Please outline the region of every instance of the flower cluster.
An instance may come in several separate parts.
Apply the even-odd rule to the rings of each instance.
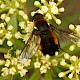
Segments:
[[[6,41],[4,40],[7,40],[6,45],[11,47],[12,46],[15,44],[14,38],[17,39],[23,39],[23,41],[26,41],[30,35],[30,34],[33,29],[33,22],[30,22],[27,15],[22,9],[23,9],[23,4],[27,1],[25,0],[21,0],[17,1],[13,0],[14,1],[11,1],[7,2],[9,1],[5,2],[7,1],[2,1],[0,4],[0,10],[2,11],[0,17],[2,21],[0,24],[0,45],[4,45],[2,44]],[[23,34],[25,33],[30,33],[28,34]],[[25,36],[27,36],[26,40],[25,37]],[[14,5],[11,4],[14,3]],[[6,9],[6,13],[5,11]]]
[[[6,1],[1,0],[0,3],[0,15],[1,13],[0,18],[0,46],[2,47],[4,44],[4,49],[2,48],[1,47],[0,52],[5,53],[4,56],[4,60],[0,59],[0,63],[1,69],[0,67],[1,73],[2,74],[0,75],[5,76],[10,74],[13,75],[17,73],[19,73],[22,78],[28,71],[28,70],[24,68],[28,66],[29,66],[31,61],[30,59],[23,59],[22,64],[19,60],[19,56],[21,52],[22,51],[19,51],[23,48],[24,44],[24,41],[26,44],[26,42],[31,34],[31,33],[33,29],[33,22],[30,22],[27,15],[25,11],[23,11],[24,6],[22,5],[27,1],[25,0],[13,0],[9,1],[9,0],[8,1],[4,0]],[[16,47],[16,44],[20,44],[18,45]],[[21,45],[21,49],[20,47]],[[20,50],[18,50],[19,48]],[[5,51],[6,49],[6,53]]]
[[[64,72],[60,72],[58,75],[60,78],[65,76],[68,75],[68,78],[72,79],[76,77],[76,80],[77,80],[78,76],[80,73],[80,59],[77,57],[73,55],[73,56],[68,55],[70,54],[65,53],[64,56],[64,60],[63,58],[60,62],[60,65],[67,68],[68,70]]]
[[[64,8],[63,7],[59,8],[58,9],[58,5],[64,0],[58,0],[58,2],[56,3],[52,0],[53,1],[50,0],[49,3],[45,0],[41,0],[41,4],[39,1],[36,1],[35,0],[34,5],[39,8],[35,13],[34,10],[31,14],[32,16],[37,12],[45,15],[46,20],[49,21],[52,19],[58,24],[61,24],[61,20],[56,17],[56,15],[60,14],[60,12],[64,12]]]
[[[4,55],[5,60],[0,60],[0,65],[3,66],[2,70],[1,71],[2,73],[1,74],[2,76],[6,76],[10,74],[13,75],[17,74],[18,73],[19,73],[21,77],[25,76],[26,72],[28,72],[28,70],[24,68],[27,67],[30,65],[31,60],[29,59],[25,59],[21,62],[23,63],[19,62],[19,55],[21,51],[20,50],[16,50],[15,52],[15,56],[17,57],[14,57],[10,54],[9,53],[5,54]]]
[[[48,55],[44,56],[39,50],[35,53],[36,60],[35,58],[36,61],[34,63],[34,68],[38,68],[40,70],[41,74],[48,72],[47,71],[47,69],[51,69],[52,66],[57,66],[58,65],[58,61],[55,59],[50,59],[50,56]]]

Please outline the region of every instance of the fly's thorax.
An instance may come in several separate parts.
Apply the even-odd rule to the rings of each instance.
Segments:
[[[41,33],[43,31],[49,30],[49,26],[46,21],[40,20],[41,21],[37,21],[35,25]]]

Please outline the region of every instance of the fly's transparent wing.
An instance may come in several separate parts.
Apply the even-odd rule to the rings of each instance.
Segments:
[[[58,29],[58,28],[51,25],[51,27],[55,32],[59,39],[59,42],[61,40],[63,42],[71,42],[69,41],[76,43],[74,42],[78,42],[76,41],[80,39],[75,33],[70,33],[64,30]]]
[[[38,43],[40,43],[40,42],[37,38],[37,36],[33,35],[31,35],[24,47],[21,53],[20,57],[20,61],[25,58],[27,59],[32,57],[37,50],[38,48]]]

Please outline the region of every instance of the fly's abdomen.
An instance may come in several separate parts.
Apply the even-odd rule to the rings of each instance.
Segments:
[[[54,55],[56,51],[58,51],[59,48],[57,44],[55,44],[55,42],[50,32],[51,31],[48,31],[41,33],[40,38],[41,36],[41,41],[42,51],[44,55],[49,54],[50,56]]]

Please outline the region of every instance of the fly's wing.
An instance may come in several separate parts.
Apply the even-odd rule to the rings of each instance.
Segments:
[[[26,58],[27,59],[32,57],[37,50],[38,49],[38,45],[40,42],[40,41],[36,35],[31,35],[27,42],[26,43],[22,51],[19,59],[20,59],[21,62],[21,60]]]
[[[51,25],[51,27],[55,32],[59,39],[59,42],[61,40],[63,42],[69,42],[67,41],[71,42],[70,41],[75,43],[76,42],[80,39],[75,33],[70,33],[64,30],[58,29],[58,28]]]

